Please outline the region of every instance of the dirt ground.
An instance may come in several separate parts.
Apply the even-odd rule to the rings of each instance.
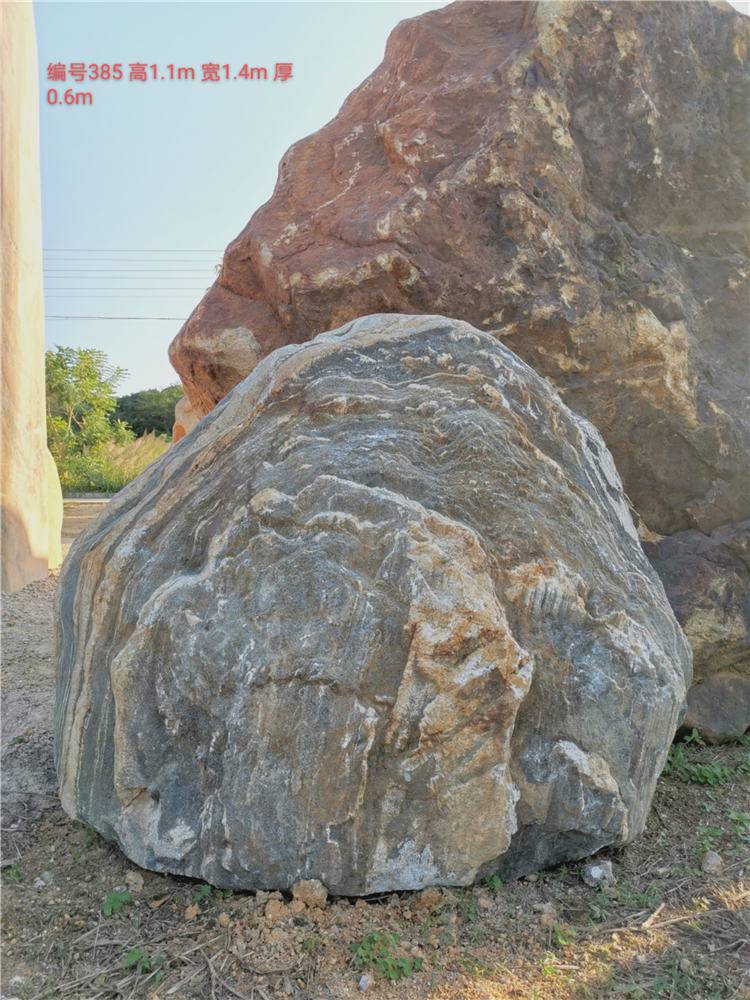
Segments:
[[[569,864],[505,886],[495,880],[470,889],[405,893],[369,901],[331,900],[321,909],[275,894],[225,893],[192,881],[139,870],[90,829],[65,817],[55,797],[51,726],[54,685],[52,654],[52,605],[56,581],[52,577],[3,600],[2,1000],[52,997],[253,1000],[324,1000],[358,996],[479,1000],[622,997],[709,1000],[750,995],[750,753],[745,745],[708,748],[694,742],[679,745],[659,785],[647,830],[637,844],[599,856],[612,862],[616,883],[607,888],[591,888],[582,881],[582,864]]]

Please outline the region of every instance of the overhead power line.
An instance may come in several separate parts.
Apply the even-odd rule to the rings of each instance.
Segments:
[[[197,259],[186,258],[181,260],[166,258],[155,259],[141,258],[128,258],[81,257],[77,258],[48,258],[46,262],[45,267],[51,264],[73,264],[84,263],[88,264],[97,263],[140,264],[177,264],[181,265],[190,264],[201,265],[205,267],[213,267],[220,262],[217,258],[213,258],[209,261],[203,262]]]
[[[84,293],[88,291],[100,292],[111,291],[119,291],[123,292],[142,291],[161,292],[165,291],[172,292],[182,292],[189,293],[205,291],[205,287],[197,288],[189,288],[169,287],[163,288],[152,286],[97,286],[85,288],[77,288],[69,286],[47,286],[46,292],[64,291],[69,292]]]
[[[202,268],[138,268],[116,269],[112,268],[100,269],[50,269],[45,267],[45,274],[79,274],[90,275],[103,274],[170,273],[178,274],[197,273],[205,273],[213,268],[210,264]]]
[[[222,254],[223,250],[195,250],[173,249],[157,250],[146,248],[140,249],[130,248],[126,249],[114,248],[44,248],[44,252],[62,252],[107,253],[183,253]]]
[[[49,320],[86,320],[109,321],[170,321],[185,322],[186,318],[166,316],[117,316],[95,315],[64,315],[48,314],[45,318]]]
[[[67,298],[72,299],[94,298],[105,299],[130,299],[136,301],[145,300],[155,298],[185,298],[185,295],[180,294],[160,293],[150,295],[140,294],[129,296],[112,293],[108,293],[99,295],[95,294],[77,293],[72,295],[68,294],[49,293],[49,298],[63,299]],[[187,293],[190,297],[194,298],[197,293]]]

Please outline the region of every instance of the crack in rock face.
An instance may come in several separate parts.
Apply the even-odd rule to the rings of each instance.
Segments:
[[[554,389],[490,335],[459,321],[433,316],[374,315],[266,357],[198,426],[109,503],[100,520],[74,543],[60,580],[56,630],[59,677],[56,713],[56,758],[63,807],[117,843],[136,863],[230,887],[283,889],[302,879],[319,879],[335,894],[363,894],[443,884],[463,885],[490,871],[518,874],[632,839],[640,832],[690,682],[691,656],[655,573],[643,555],[612,460],[597,430],[565,406]]]
[[[268,352],[373,312],[439,313],[459,318],[493,334],[558,387],[567,404],[597,425],[613,455],[628,495],[651,531],[663,535],[694,528],[703,532],[750,517],[747,481],[750,427],[746,396],[748,275],[747,176],[750,21],[727,5],[692,1],[663,3],[457,3],[403,22],[391,34],[382,65],[350,95],[334,120],[284,154],[274,194],[226,250],[221,274],[170,346],[170,356],[198,417],[206,413]]]

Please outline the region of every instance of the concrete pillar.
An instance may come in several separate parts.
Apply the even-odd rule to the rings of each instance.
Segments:
[[[11,592],[47,575],[49,568],[59,563],[62,502],[59,479],[46,446],[44,354],[44,300],[43,296],[37,53],[32,3],[1,3],[0,8],[0,139],[2,258],[1,304],[2,340],[0,359],[2,385],[0,443],[2,522],[1,575],[3,592]]]

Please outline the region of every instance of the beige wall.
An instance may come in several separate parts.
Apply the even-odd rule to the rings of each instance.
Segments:
[[[59,541],[62,507],[59,480],[51,468],[46,445],[44,377],[44,306],[42,280],[42,254],[36,38],[31,3],[0,3],[0,103],[2,270],[1,301],[2,325],[1,367],[2,389],[1,409],[2,549],[1,553],[2,591],[9,592],[47,574],[48,566],[59,562]]]

